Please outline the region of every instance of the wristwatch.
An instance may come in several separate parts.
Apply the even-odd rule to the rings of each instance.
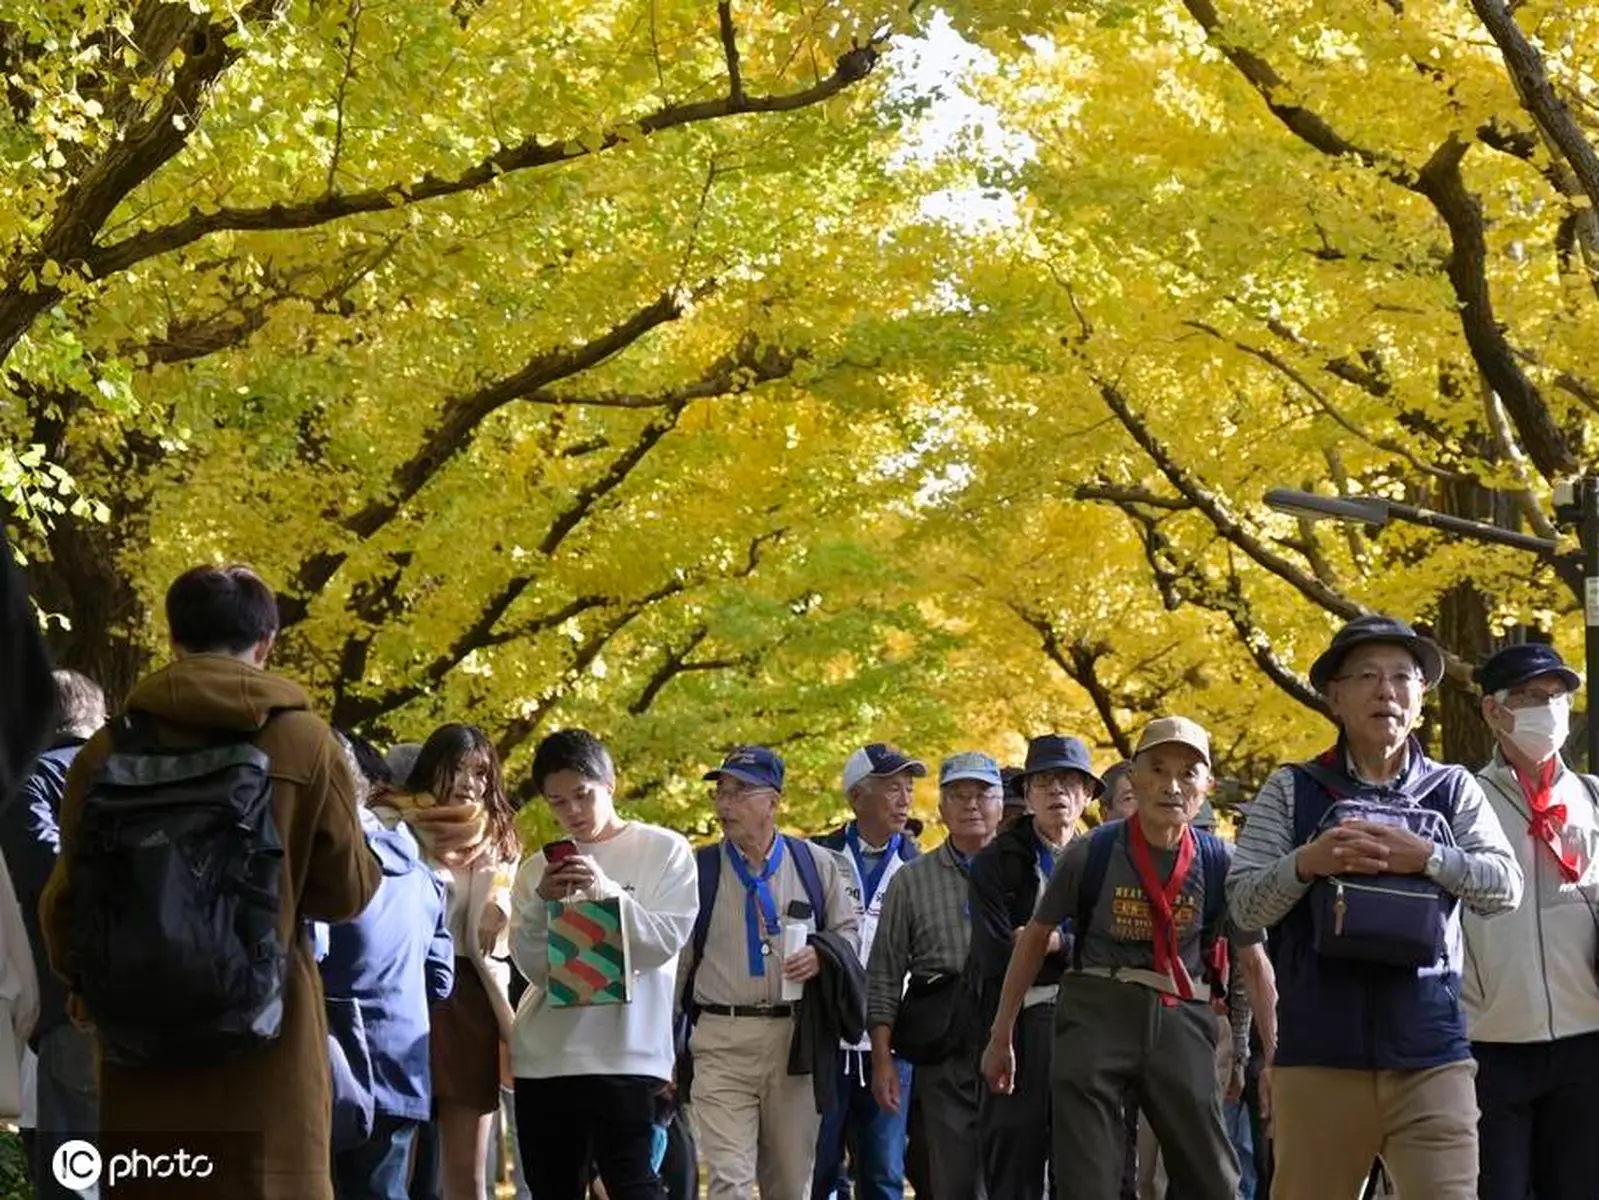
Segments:
[[[1435,845],[1424,866],[1424,873],[1427,878],[1436,880],[1444,865],[1443,847]]]

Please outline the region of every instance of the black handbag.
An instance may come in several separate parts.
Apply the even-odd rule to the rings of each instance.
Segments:
[[[973,999],[963,974],[950,973],[928,976],[912,976],[894,1022],[890,1047],[896,1055],[915,1066],[933,1066],[948,1060],[966,1047],[970,1040],[970,1027],[974,1013]]]

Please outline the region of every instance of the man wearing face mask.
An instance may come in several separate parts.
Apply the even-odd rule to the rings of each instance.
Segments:
[[[1497,738],[1499,748],[1477,777],[1520,861],[1526,881],[1525,899],[1516,911],[1489,922],[1467,913],[1464,923],[1467,961],[1462,994],[1478,1071],[1480,1200],[1592,1200],[1599,1175],[1599,1142],[1589,1130],[1591,1082],[1599,1076],[1599,982],[1595,975],[1599,944],[1599,874],[1594,865],[1599,839],[1594,780],[1567,768],[1560,753],[1569,729],[1571,697],[1582,681],[1548,645],[1508,646],[1487,660],[1478,671],[1483,716]]]

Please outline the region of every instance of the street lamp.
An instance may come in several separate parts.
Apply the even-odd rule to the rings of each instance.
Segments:
[[[1475,540],[1499,544],[1548,556],[1556,554],[1560,548],[1557,541],[1507,530],[1491,525],[1381,498],[1360,496],[1332,498],[1294,489],[1274,488],[1265,494],[1265,503],[1278,511],[1310,519],[1334,518],[1380,527],[1397,520],[1457,534]]]
[[[1359,496],[1329,497],[1294,489],[1274,488],[1265,493],[1265,503],[1275,510],[1306,519],[1336,519],[1380,527],[1396,520],[1428,527],[1474,540],[1529,551],[1551,559],[1559,553],[1559,542],[1376,497]],[[1585,631],[1585,680],[1591,688],[1599,678],[1599,478],[1584,475],[1579,481],[1558,483],[1554,490],[1555,514],[1562,523],[1577,530],[1583,554]],[[1586,724],[1587,764],[1589,771],[1599,769],[1599,720],[1590,691]]]

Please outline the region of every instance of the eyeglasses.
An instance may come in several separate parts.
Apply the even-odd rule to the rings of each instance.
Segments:
[[[1424,683],[1424,677],[1418,672],[1405,671],[1389,673],[1368,669],[1357,673],[1334,676],[1334,681],[1343,681],[1352,682],[1365,691],[1377,691],[1385,681],[1396,692],[1408,691],[1421,687]]]
[[[766,786],[752,784],[736,780],[724,779],[717,782],[712,791],[713,799],[722,799],[734,801],[752,798],[764,794],[775,794],[775,789]]]
[[[1564,690],[1552,692],[1548,692],[1512,690],[1498,698],[1505,707],[1515,710],[1545,706],[1570,707],[1571,695]]]

